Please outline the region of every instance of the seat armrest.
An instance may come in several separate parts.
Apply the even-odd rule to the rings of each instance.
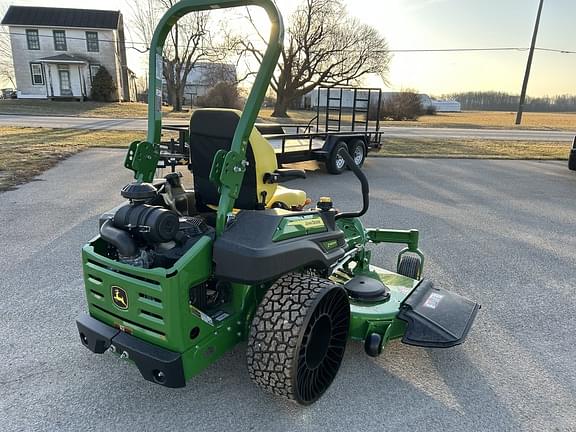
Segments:
[[[273,172],[264,174],[264,183],[271,184],[297,179],[306,179],[306,174],[304,170],[290,169],[278,169]]]

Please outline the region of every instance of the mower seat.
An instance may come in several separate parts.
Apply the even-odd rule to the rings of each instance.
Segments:
[[[229,109],[199,109],[193,113],[190,123],[190,168],[193,174],[196,205],[199,210],[214,209],[219,203],[220,195],[215,184],[210,181],[209,176],[215,155],[221,149],[229,151],[231,147],[234,134],[240,118],[241,111]],[[278,168],[275,152],[272,146],[254,127],[249,138],[249,143],[246,154],[248,164],[244,176],[239,195],[235,202],[235,209],[251,210],[264,207],[270,208],[278,206],[290,209],[294,207],[301,208],[306,204],[306,195],[304,191],[288,189],[275,183],[266,182],[264,178],[270,178],[269,174],[275,172]]]

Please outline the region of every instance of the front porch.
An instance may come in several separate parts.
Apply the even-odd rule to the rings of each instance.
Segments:
[[[46,98],[52,100],[76,100],[83,101],[88,99],[91,79],[91,73],[89,61],[80,57],[66,54],[39,59],[43,65],[45,76]]]

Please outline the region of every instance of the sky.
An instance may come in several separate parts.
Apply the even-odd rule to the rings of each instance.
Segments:
[[[456,48],[499,48],[504,47],[527,48],[530,44],[539,0],[345,0],[349,13],[378,29],[387,40],[391,50],[451,49]],[[520,93],[528,51],[505,51],[501,52],[440,52],[394,53],[386,86],[377,77],[371,77],[365,84],[395,90],[412,89],[433,95],[439,95],[463,91],[489,90]],[[565,94],[576,94],[576,55],[536,51],[527,94],[534,96]],[[576,51],[576,0],[545,0],[537,43],[537,47]],[[80,3],[84,8],[122,10],[126,18],[126,25],[130,39],[129,21],[130,9],[125,0],[86,0]],[[9,4],[36,5],[62,7],[80,7],[78,0],[12,0]],[[129,67],[143,74],[141,57],[135,50],[129,50]],[[296,4],[297,0],[277,0],[278,5],[285,16],[285,20]]]

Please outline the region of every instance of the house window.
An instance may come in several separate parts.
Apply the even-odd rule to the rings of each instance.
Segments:
[[[54,49],[57,51],[66,51],[67,49],[66,38],[65,31],[61,30],[54,30],[53,32],[54,44]]]
[[[90,77],[91,83],[98,72],[100,68],[100,65],[98,64],[90,64]]]
[[[31,70],[32,84],[35,85],[44,85],[44,77],[42,65],[41,63],[31,63],[30,66]]]
[[[26,31],[27,43],[29,51],[30,50],[40,50],[40,46],[38,30],[35,30],[29,29],[27,30]]]
[[[99,44],[98,33],[96,32],[86,32],[86,36],[87,50],[89,52],[99,52]]]

